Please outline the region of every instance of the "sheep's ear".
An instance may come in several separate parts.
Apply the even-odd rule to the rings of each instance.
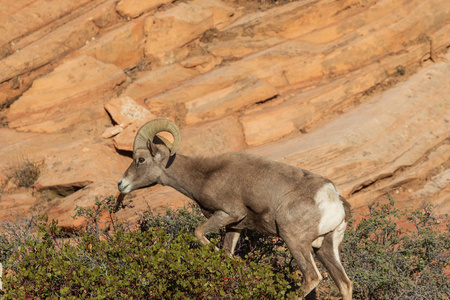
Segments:
[[[147,143],[147,148],[149,149],[150,153],[153,157],[157,157],[155,156],[160,155],[158,150],[156,146],[152,141],[148,140]]]

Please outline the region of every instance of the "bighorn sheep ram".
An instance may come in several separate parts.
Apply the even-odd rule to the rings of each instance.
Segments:
[[[121,193],[126,194],[134,190],[158,184],[170,186],[198,203],[202,211],[208,220],[195,230],[195,235],[202,244],[210,243],[205,235],[224,227],[226,228],[224,247],[233,253],[241,231],[245,228],[280,237],[284,240],[300,268],[303,275],[302,289],[307,296],[318,284],[322,278],[313,259],[313,249],[317,257],[326,268],[342,294],[344,300],[352,299],[352,283],[347,276],[341,263],[339,251],[346,227],[350,206],[331,181],[306,170],[274,161],[244,153],[230,153],[208,158],[189,157],[176,153],[181,138],[179,129],[172,121],[165,119],[155,119],[142,126],[136,134],[133,149],[133,161],[118,183],[118,187]],[[173,145],[166,139],[156,134],[163,131],[171,133],[174,138]]]

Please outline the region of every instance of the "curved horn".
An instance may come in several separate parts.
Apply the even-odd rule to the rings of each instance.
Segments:
[[[171,133],[174,138],[174,142],[173,145],[166,139],[162,137],[158,136],[163,142],[170,150],[170,156],[173,156],[176,152],[179,146],[181,139],[181,134],[179,129],[177,125],[171,121],[167,119],[162,118],[158,118],[150,121],[144,124],[138,131],[135,138],[133,146],[133,152],[135,153],[137,149],[147,148],[147,141],[153,142],[153,138],[155,137],[157,133],[164,131]]]

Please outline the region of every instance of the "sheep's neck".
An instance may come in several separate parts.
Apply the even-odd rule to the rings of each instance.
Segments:
[[[181,193],[194,200],[197,200],[201,195],[202,187],[204,186],[205,178],[205,173],[204,171],[206,162],[210,161],[207,159],[190,157],[178,154],[177,154],[172,164],[165,171],[165,176],[161,183],[161,184],[170,186]]]

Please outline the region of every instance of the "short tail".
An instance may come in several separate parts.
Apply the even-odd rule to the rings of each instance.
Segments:
[[[341,195],[340,194],[339,198],[343,204],[345,212],[345,220],[347,223],[351,216],[351,206],[345,198]]]

